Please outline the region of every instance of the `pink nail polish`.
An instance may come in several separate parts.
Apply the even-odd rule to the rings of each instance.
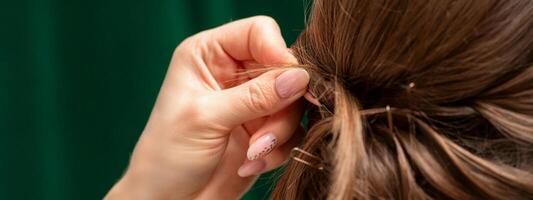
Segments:
[[[266,165],[266,161],[263,159],[257,159],[259,160],[250,161],[243,164],[238,170],[238,172],[237,172],[240,177],[246,177],[260,174],[265,169]]]
[[[267,133],[256,140],[249,148],[247,152],[247,156],[249,160],[254,160],[262,157],[266,155],[272,151],[275,147],[276,146],[278,141],[274,134],[270,133]]]
[[[303,90],[307,87],[310,78],[308,72],[302,69],[292,69],[284,72],[276,78],[275,85],[278,95],[282,98],[288,98],[294,95]]]

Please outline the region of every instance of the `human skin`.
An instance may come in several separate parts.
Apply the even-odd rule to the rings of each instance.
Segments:
[[[158,97],[146,126],[135,147],[128,168],[123,176],[107,194],[106,199],[237,199],[256,181],[257,175],[280,166],[288,157],[290,149],[295,145],[302,133],[299,123],[302,114],[301,97],[306,93],[309,76],[303,69],[274,66],[296,65],[297,61],[290,53],[275,21],[271,17],[258,16],[240,20],[209,30],[197,34],[185,40],[176,48]],[[259,75],[240,73],[243,69],[257,69],[264,66],[274,67]]]

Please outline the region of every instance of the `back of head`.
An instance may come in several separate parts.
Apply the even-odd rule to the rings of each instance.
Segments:
[[[315,0],[307,26],[292,48],[299,61],[311,74],[310,92],[322,105],[311,109],[309,115],[311,128],[301,148],[319,157],[326,166],[322,171],[298,162],[290,161],[273,194],[273,199],[408,199],[532,199],[533,193],[533,0],[418,0],[380,1],[366,0]]]

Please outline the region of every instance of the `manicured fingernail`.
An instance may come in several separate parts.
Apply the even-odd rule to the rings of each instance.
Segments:
[[[238,170],[238,172],[237,172],[240,177],[247,177],[253,175],[257,175],[259,174],[265,169],[266,165],[266,161],[263,159],[257,159],[259,160],[255,160],[244,163]]]
[[[306,70],[300,69],[292,69],[284,72],[276,78],[275,85],[278,95],[282,98],[288,98],[292,96],[305,89],[309,82],[309,75]]]
[[[267,133],[256,140],[249,148],[247,152],[247,156],[249,160],[254,160],[262,157],[266,155],[272,151],[274,149],[278,142],[274,134],[270,133]]]

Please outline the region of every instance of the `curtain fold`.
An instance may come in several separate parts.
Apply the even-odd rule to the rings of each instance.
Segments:
[[[0,199],[100,199],[121,176],[127,165],[130,154],[147,120],[163,79],[174,48],[185,38],[202,30],[210,28],[238,19],[255,15],[268,15],[274,17],[280,25],[288,44],[292,43],[303,27],[304,17],[302,0],[266,0],[254,1],[236,0],[230,1],[208,0],[187,1],[181,0],[135,1],[115,0],[74,1],[60,0],[22,0],[0,2],[0,93]],[[263,177],[244,199],[255,199],[267,197],[272,180],[271,175]]]

